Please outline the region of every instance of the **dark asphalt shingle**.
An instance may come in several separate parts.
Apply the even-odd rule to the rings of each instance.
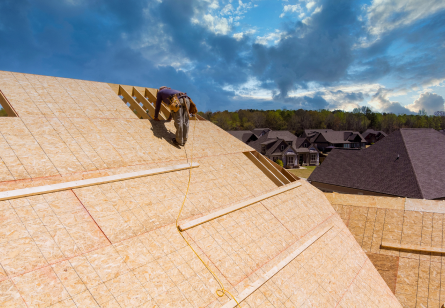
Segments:
[[[333,149],[322,165],[316,168],[308,179],[312,181],[364,190],[404,197],[427,199],[445,198],[445,136],[433,129],[402,129],[392,133],[374,145],[366,149],[355,151],[339,149]]]

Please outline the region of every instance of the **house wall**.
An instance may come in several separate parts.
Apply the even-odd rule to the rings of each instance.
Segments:
[[[392,195],[369,191],[357,189],[346,187],[334,185],[312,181],[311,180],[311,184],[316,187],[322,191],[327,192],[335,192],[347,194],[368,195],[378,196],[382,196],[395,197]]]

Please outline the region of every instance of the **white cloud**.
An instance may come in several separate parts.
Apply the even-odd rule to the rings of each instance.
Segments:
[[[417,99],[411,104],[406,106],[409,109],[414,112],[418,112],[420,110],[424,110],[426,111],[428,115],[433,115],[435,111],[444,111],[444,99],[443,97],[439,95],[434,93],[427,92],[425,93],[421,93]]]
[[[233,6],[230,3],[228,4],[221,10],[220,14],[223,15],[227,15],[232,14],[234,10]]]
[[[237,40],[241,40],[244,36],[245,35],[251,35],[255,33],[257,31],[254,29],[250,29],[250,30],[243,32],[241,32],[233,34],[233,37]]]
[[[396,101],[390,101],[389,99],[389,95],[392,91],[393,90],[382,88],[380,88],[374,95],[370,101],[369,104],[377,109],[382,112],[392,113],[397,114],[411,114],[411,110],[410,110]]]
[[[274,44],[277,44],[281,39],[285,32],[280,32],[279,30],[275,30],[275,32],[272,32],[264,36],[257,36],[255,43],[265,45],[269,45],[272,40]]]
[[[286,13],[290,12],[291,13],[300,13],[301,11],[301,6],[298,4],[294,4],[296,5],[285,5],[283,8],[283,13],[278,17],[283,18],[286,14]]]
[[[319,6],[315,9],[311,15],[311,16],[318,13],[322,11],[323,6],[321,6],[323,5]]]
[[[221,34],[225,35],[230,31],[230,27],[227,19],[223,17],[219,17],[210,15],[211,14],[207,14],[203,16],[204,22],[210,30],[217,34]]]
[[[314,5],[315,7],[316,2],[315,1],[311,1],[306,4],[306,7],[309,11]]]
[[[368,31],[372,34],[377,36],[385,32],[404,26],[408,25],[416,21],[424,18],[441,10],[445,9],[445,1],[441,0],[374,0],[371,5],[364,7],[368,23]]]
[[[207,6],[196,6],[195,9],[194,15],[191,19],[192,23],[205,27],[216,34],[227,35],[231,31],[233,26],[240,26],[239,20],[243,18],[245,13],[254,6],[251,1],[245,3],[240,0],[238,0],[237,6],[233,1],[229,0],[229,3],[222,7],[218,0],[200,0],[207,3]],[[239,38],[239,35],[235,36]]]
[[[241,40],[243,37],[244,33],[242,32],[238,33],[233,34],[233,37],[237,40]]]

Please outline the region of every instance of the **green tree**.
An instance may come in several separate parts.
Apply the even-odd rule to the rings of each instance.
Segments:
[[[7,115],[6,111],[2,108],[0,108],[0,117],[7,117]]]

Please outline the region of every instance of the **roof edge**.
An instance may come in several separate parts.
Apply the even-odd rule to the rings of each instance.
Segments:
[[[415,181],[417,186],[419,190],[420,196],[421,194],[422,199],[425,199],[425,197],[421,188],[418,180],[416,171],[413,164],[412,163],[411,157],[405,142],[405,137],[403,133],[402,134],[403,129],[400,129],[399,131],[402,138],[401,138],[406,151],[409,158],[409,163],[414,174]]]

